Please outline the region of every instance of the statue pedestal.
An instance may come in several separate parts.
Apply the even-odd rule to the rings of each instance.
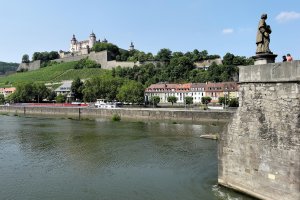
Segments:
[[[271,63],[275,63],[275,59],[277,56],[276,54],[270,53],[262,53],[258,54],[255,54],[257,55],[252,57],[254,60],[254,65],[258,65]]]

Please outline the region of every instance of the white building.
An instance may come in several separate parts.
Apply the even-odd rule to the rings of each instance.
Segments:
[[[96,35],[92,32],[90,35],[88,40],[78,41],[77,40],[74,34],[73,35],[72,40],[71,38],[70,51],[71,53],[75,53],[88,54],[91,48],[97,43],[96,39]]]
[[[72,100],[73,96],[72,91],[71,93],[71,89],[72,81],[64,81],[63,84],[56,89],[53,91],[55,91],[57,96],[61,94],[62,95],[66,96],[68,100]]]
[[[206,84],[204,83],[192,83],[191,86],[189,96],[192,96],[193,98],[193,102],[196,103],[201,103],[201,98],[205,96],[205,88]]]
[[[184,103],[185,97],[189,96],[193,98],[193,102],[196,103],[200,103],[203,96],[205,96],[205,83],[196,83],[176,84],[166,84],[162,83],[164,84],[153,84],[145,90],[145,96],[146,100],[150,100],[152,96],[159,96],[160,98],[160,103],[168,103],[168,100],[167,100],[169,96],[173,96],[177,97],[177,103]]]

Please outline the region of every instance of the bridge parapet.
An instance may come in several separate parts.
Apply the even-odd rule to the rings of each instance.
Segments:
[[[241,66],[239,78],[240,86],[239,92],[240,100],[240,106],[225,131],[221,134],[219,142],[219,169],[218,182],[223,185],[246,193],[261,199],[267,199],[296,200],[300,199],[300,92],[300,61],[293,61],[295,62],[273,63],[263,65]]]

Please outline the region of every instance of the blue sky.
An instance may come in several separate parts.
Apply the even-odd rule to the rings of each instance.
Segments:
[[[280,57],[276,60],[281,60],[282,55],[289,53],[297,60],[300,56],[300,0],[190,0],[83,0],[75,0],[71,1],[63,0],[28,0],[24,1],[16,0],[1,0],[0,15],[0,61],[13,62],[20,62],[22,55],[27,54],[31,55],[37,51],[68,50],[73,32],[79,40],[86,40],[93,29],[98,39],[106,39],[122,48],[127,49],[132,40],[137,49],[155,54],[162,48],[168,48],[173,51],[207,50],[211,54],[216,54],[223,56],[228,52],[238,55],[249,57],[254,55],[256,47],[255,40],[258,22],[262,13],[268,13],[267,23],[272,29],[270,49]]]

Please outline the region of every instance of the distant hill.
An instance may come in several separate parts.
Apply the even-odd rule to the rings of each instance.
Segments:
[[[3,75],[7,73],[7,72],[16,71],[19,65],[19,63],[13,63],[1,62],[0,60],[0,75]]]

